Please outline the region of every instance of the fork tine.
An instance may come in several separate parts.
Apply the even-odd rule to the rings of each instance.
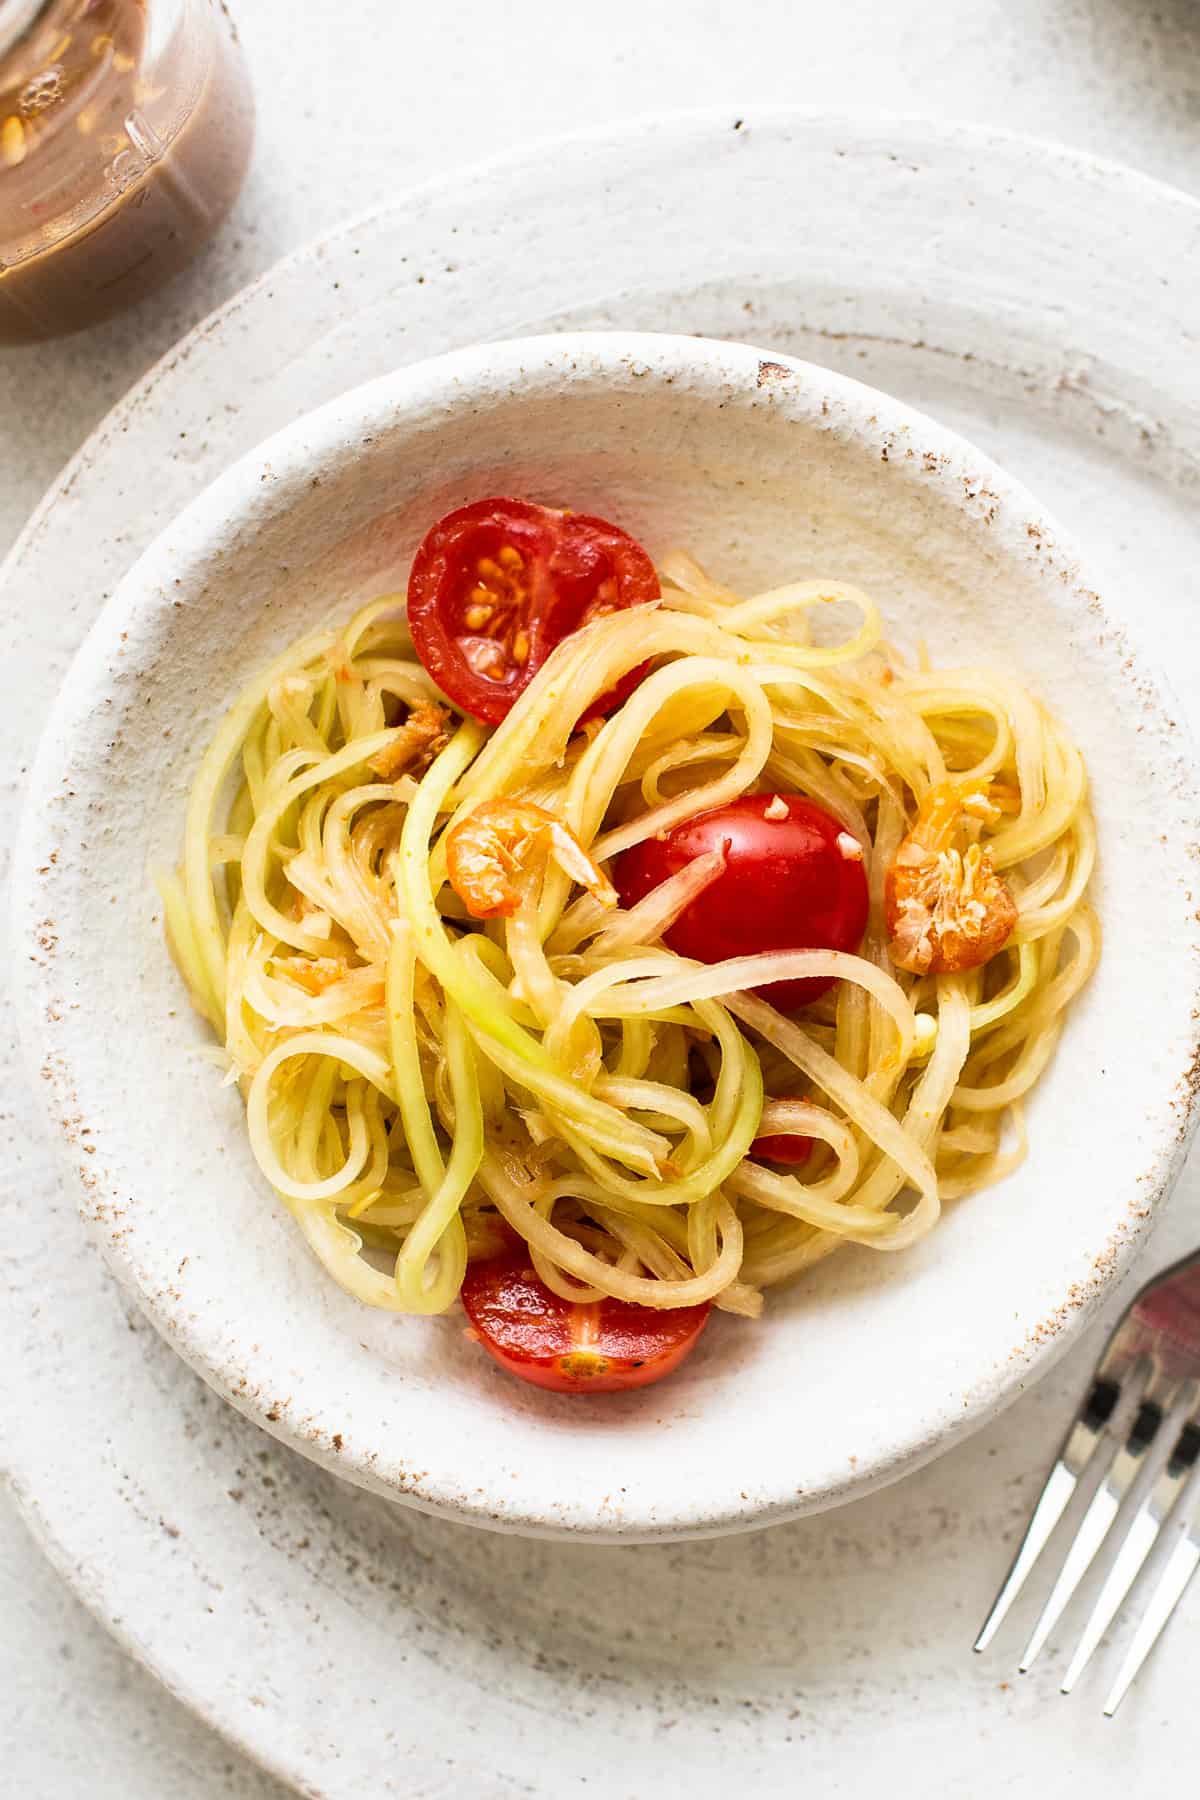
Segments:
[[[1091,1658],[1150,1553],[1187,1480],[1200,1448],[1200,1433],[1195,1425],[1185,1421],[1165,1467],[1136,1513],[1082,1634],[1081,1640],[1060,1688],[1064,1694],[1070,1692]]]
[[[1143,1459],[1162,1422],[1162,1409],[1155,1401],[1143,1400],[1123,1446],[1117,1451],[1081,1523],[1047,1603],[1039,1617],[1019,1665],[1020,1673],[1028,1673],[1092,1562],[1106,1536],[1143,1463]]]
[[[1187,1536],[1181,1539],[1169,1560],[1145,1613],[1103,1709],[1106,1717],[1113,1716],[1200,1565],[1200,1518],[1194,1520]]]
[[[1117,1381],[1101,1375],[1094,1383],[1084,1407],[1069,1430],[1040,1495],[1023,1538],[991,1610],[973,1646],[980,1653],[988,1646],[1013,1604],[1077,1488],[1081,1476],[1102,1440],[1121,1393]]]
[[[1062,1681],[1060,1691],[1069,1694],[1086,1667],[1142,1567],[1159,1533],[1161,1520],[1155,1517],[1148,1501],[1138,1512],[1130,1527],[1096,1604],[1089,1618],[1074,1656]]]
[[[1078,1483],[1078,1475],[1072,1472],[1064,1458],[1059,1458],[1052,1469],[1039,1499],[1016,1557],[992,1608],[973,1646],[976,1652],[982,1652],[988,1645],[1006,1616],[1074,1493]]]

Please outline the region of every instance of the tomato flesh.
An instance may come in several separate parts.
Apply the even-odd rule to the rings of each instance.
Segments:
[[[700,814],[664,835],[634,845],[618,857],[612,875],[623,905],[628,908],[701,854],[725,849],[726,869],[696,897],[664,934],[664,941],[680,954],[707,964],[748,954],[807,949],[857,950],[866,926],[870,900],[860,846],[835,817],[801,795],[746,795],[724,807]],[[794,1010],[813,1001],[834,984],[832,978],[806,978],[768,984],[757,991],[781,1010]]]
[[[565,1393],[608,1393],[647,1386],[672,1372],[691,1351],[708,1321],[711,1305],[659,1310],[608,1298],[583,1306],[561,1299],[540,1281],[524,1248],[468,1266],[460,1296],[478,1342],[501,1367],[532,1385]]]
[[[780,1165],[799,1166],[807,1162],[812,1152],[813,1140],[809,1137],[790,1134],[774,1134],[768,1133],[753,1139],[748,1155],[755,1160],[772,1162]]]
[[[643,548],[623,530],[599,518],[495,496],[446,514],[425,536],[414,557],[408,583],[408,619],[415,650],[431,677],[455,705],[483,723],[500,723],[561,639],[598,617],[659,598],[660,588],[653,565]],[[589,707],[585,719],[610,710],[636,686],[645,670],[639,667]]]

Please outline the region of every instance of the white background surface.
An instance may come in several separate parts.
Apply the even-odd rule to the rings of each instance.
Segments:
[[[63,345],[0,353],[0,550],[6,548],[48,482],[111,403],[193,322],[294,245],[412,183],[560,130],[661,110],[728,102],[732,116],[752,101],[875,107],[957,117],[1060,139],[1126,161],[1193,190],[1200,188],[1200,9],[1189,0],[968,0],[822,6],[791,0],[681,5],[674,0],[610,0],[601,8],[564,7],[541,0],[418,6],[386,0],[243,0],[236,12],[252,62],[261,112],[255,171],[232,223],[203,265],[135,316]],[[122,1655],[47,1568],[5,1501],[0,1503],[0,1743],[5,1791],[68,1800],[228,1794],[258,1800],[283,1791],[218,1742]],[[1057,1800],[1051,1771],[1042,1792]]]

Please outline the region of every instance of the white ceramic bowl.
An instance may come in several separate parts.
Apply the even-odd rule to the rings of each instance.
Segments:
[[[1190,751],[1165,697],[1056,528],[1029,495],[968,444],[894,400],[824,370],[731,343],[608,333],[486,346],[400,371],[302,419],[235,466],[162,535],[107,604],[69,676],[40,748],[19,847],[15,888],[24,1034],[41,1086],[82,1183],[82,1209],[112,1265],[180,1353],[242,1411],[310,1456],[373,1490],[484,1525],[615,1538],[700,1534],[762,1524],[836,1503],[906,1471],[991,1415],[1061,1348],[1123,1271],[1184,1153],[1195,1077],[1200,970],[1193,860],[1200,814]],[[246,1145],[241,1104],[196,1050],[205,1039],[164,951],[152,868],[176,858],[185,789],[218,716],[242,681],[299,632],[403,581],[411,550],[430,521],[448,508],[496,490],[573,506],[617,519],[657,553],[682,544],[731,584],[753,587],[808,573],[838,574],[874,592],[899,642],[925,637],[941,663],[977,659],[1014,670],[1063,715],[1089,758],[1102,845],[1103,960],[1029,1109],[1030,1158],[1006,1183],[956,1206],[916,1250],[893,1258],[850,1248],[772,1300],[760,1326],[718,1316],[685,1369],[663,1386],[589,1403],[513,1384],[463,1339],[460,1317],[410,1321],[360,1308],[328,1280],[257,1173]]]

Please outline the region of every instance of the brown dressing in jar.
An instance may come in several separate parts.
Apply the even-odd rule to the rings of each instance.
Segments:
[[[30,0],[0,0],[0,343],[26,342],[76,330],[110,316],[166,281],[187,263],[221,223],[243,183],[253,136],[253,102],[242,55],[227,13],[215,0],[48,0],[4,53],[6,15],[30,11]]]

